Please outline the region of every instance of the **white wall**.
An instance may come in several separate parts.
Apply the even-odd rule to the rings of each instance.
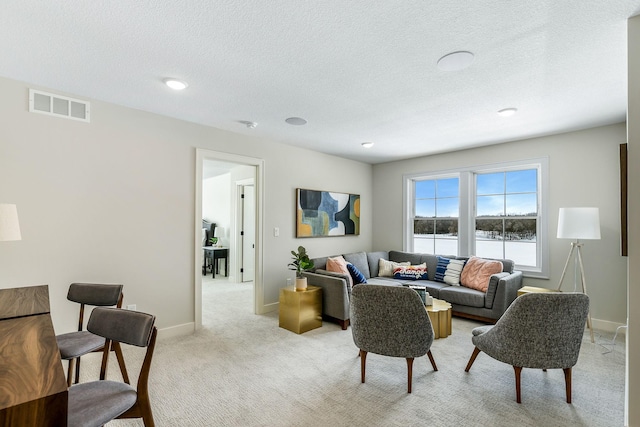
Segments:
[[[203,180],[203,187],[202,204],[203,218],[216,224],[216,231],[219,236],[219,243],[224,246],[229,246],[229,238],[228,236],[231,224],[231,174],[227,173],[216,177],[208,178]]]
[[[626,367],[627,371],[627,403],[626,408],[628,420],[626,425],[635,427],[640,426],[640,369],[638,362],[640,355],[640,311],[637,303],[640,303],[640,167],[640,107],[640,81],[637,77],[640,73],[640,15],[628,20],[628,109],[627,113],[628,133],[628,233],[629,238],[628,245],[629,260],[628,269],[628,322]]]
[[[369,249],[371,245],[372,191],[370,165],[304,150],[271,141],[236,134],[97,101],[91,100],[91,124],[28,112],[28,85],[0,77],[0,202],[17,203],[23,241],[0,243],[0,289],[49,283],[52,315],[57,333],[74,330],[77,320],[77,305],[66,301],[67,286],[75,281],[124,283],[126,304],[137,304],[137,309],[157,314],[160,328],[194,323],[194,289],[196,256],[194,242],[196,147],[264,159],[265,163],[264,182],[264,305],[277,303],[279,289],[292,272],[287,269],[291,250],[303,242],[312,256]],[[361,236],[337,238],[295,239],[295,190],[298,186],[362,194]],[[280,237],[273,237],[273,227],[280,227]],[[55,88],[41,88],[54,93]]]
[[[549,157],[550,172],[549,223],[551,274],[550,280],[525,278],[525,285],[556,288],[570,248],[569,241],[555,239],[559,207],[584,206],[600,207],[602,241],[586,241],[583,251],[588,294],[591,298],[591,313],[596,327],[607,329],[626,323],[626,258],[620,255],[620,233],[619,144],[626,142],[626,129],[624,124],[609,126],[444,154],[388,163],[374,166],[374,230],[373,243],[374,249],[402,249],[402,174],[422,172],[432,172],[472,166],[544,157]]]

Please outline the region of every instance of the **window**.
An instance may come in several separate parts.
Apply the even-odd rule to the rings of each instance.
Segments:
[[[516,171],[492,173],[476,174],[475,254],[483,257],[512,259],[518,266],[537,267],[537,244],[538,204],[537,190],[538,186],[537,169],[525,169]]]
[[[459,192],[459,178],[449,178],[415,181],[415,190],[414,233],[414,251],[433,254],[457,254],[458,242]]]
[[[405,232],[405,250],[434,254],[454,254],[462,256],[475,255],[490,258],[504,258],[514,260],[518,269],[533,277],[548,277],[548,255],[546,233],[546,218],[544,206],[547,170],[547,158],[534,161],[520,162],[436,173],[405,176],[406,213]]]

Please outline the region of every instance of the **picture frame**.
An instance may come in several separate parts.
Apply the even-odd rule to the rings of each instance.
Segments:
[[[345,193],[297,188],[296,193],[296,238],[344,236],[360,234],[360,195]]]

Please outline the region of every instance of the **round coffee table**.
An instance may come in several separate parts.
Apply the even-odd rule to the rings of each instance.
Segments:
[[[433,298],[433,304],[425,307],[431,321],[433,327],[435,339],[441,338],[445,338],[451,334],[452,328],[452,323],[451,304],[443,300],[440,300]]]

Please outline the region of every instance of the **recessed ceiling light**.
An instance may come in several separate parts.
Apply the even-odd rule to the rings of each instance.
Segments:
[[[466,51],[456,51],[448,54],[440,58],[437,63],[438,68],[443,71],[458,71],[464,69],[468,67],[473,63],[474,59],[474,54],[470,52]]]
[[[167,86],[174,90],[181,90],[185,89],[188,85],[187,83],[176,79],[171,78],[167,78],[162,81],[167,85]]]
[[[373,147],[374,143],[372,142],[365,142],[361,143],[362,147],[366,148],[370,148]]]
[[[506,108],[498,111],[497,113],[501,116],[504,117],[508,117],[513,115],[518,111],[517,108],[509,107],[511,108]]]
[[[244,124],[247,128],[252,129],[253,129],[257,126],[257,122],[247,121],[241,120],[243,121],[239,121],[239,123]]]
[[[305,125],[307,122],[308,121],[304,119],[299,117],[291,117],[284,120],[289,124],[298,126],[303,125]]]

